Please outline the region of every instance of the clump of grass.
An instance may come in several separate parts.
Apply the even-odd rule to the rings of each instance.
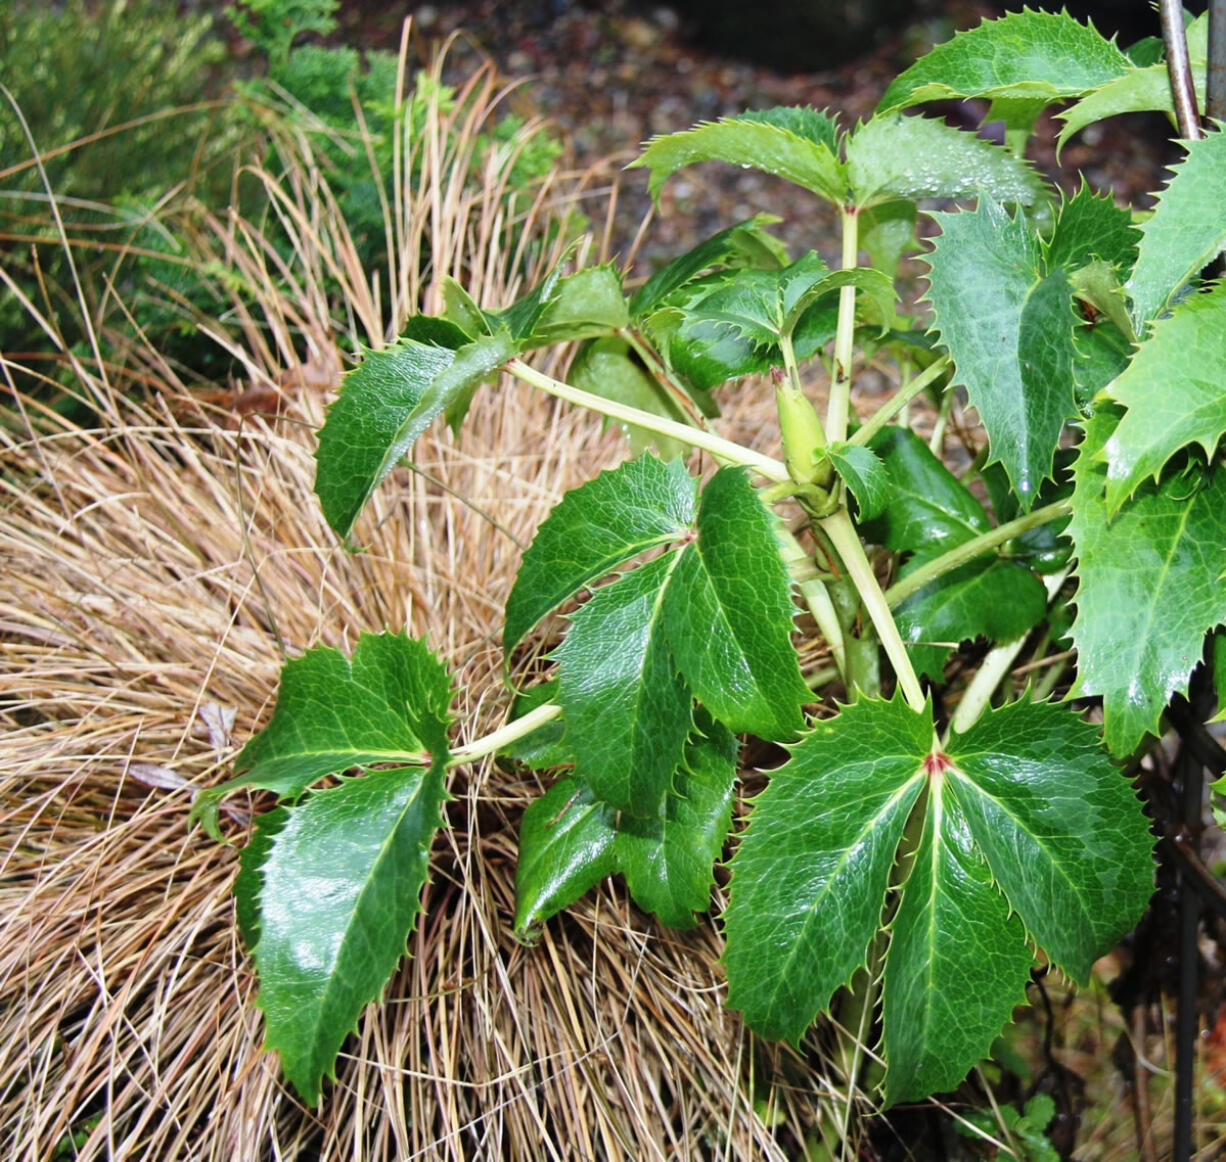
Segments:
[[[459,157],[504,93],[490,72],[473,79],[462,123],[437,120],[402,150],[420,152],[420,168],[388,208],[389,267],[372,272],[357,262],[346,224],[302,142],[283,175],[253,170],[294,247],[271,248],[258,224],[238,216],[206,218],[194,243],[198,260],[232,297],[225,317],[190,317],[243,367],[244,383],[278,395],[277,416],[243,416],[242,391],[202,398],[155,348],[135,342],[115,351],[95,332],[89,352],[64,357],[94,417],[82,428],[15,389],[13,361],[0,358],[21,421],[0,429],[0,549],[9,579],[0,600],[0,1156],[16,1158],[787,1158],[803,1148],[830,1093],[798,1052],[756,1044],[720,1003],[719,937],[711,922],[685,935],[656,931],[612,884],[549,926],[531,950],[510,939],[517,824],[537,782],[486,764],[457,774],[422,924],[383,1005],[368,1010],[319,1111],[301,1108],[263,1051],[250,967],[235,934],[230,893],[237,855],[185,830],[194,789],[221,780],[236,749],[269,714],[282,658],[320,641],[341,645],[382,626],[426,633],[454,668],[465,729],[486,730],[505,712],[497,629],[522,546],[558,497],[594,469],[626,455],[619,434],[509,384],[484,393],[459,442],[440,430],[418,442],[415,467],[381,490],[360,530],[366,551],[348,554],[325,527],[313,497],[313,434],[349,348],[382,343],[411,310],[434,309],[442,275],[461,276],[484,304],[503,305],[562,252],[557,223],[582,183],[559,175],[543,185],[515,223],[506,222],[505,164],[488,160],[477,188],[453,181]],[[254,802],[229,817],[233,838],[241,843]]]

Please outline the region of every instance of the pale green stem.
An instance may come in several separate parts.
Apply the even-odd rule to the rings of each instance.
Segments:
[[[638,355],[650,373],[668,394],[683,413],[690,417],[696,426],[706,428],[706,421],[694,401],[681,386],[677,384],[654,351],[633,329],[627,327],[620,330],[619,335]]]
[[[469,763],[504,749],[507,745],[524,737],[552,720],[562,712],[562,708],[554,703],[545,703],[511,722],[472,742],[457,748],[450,754],[446,766],[452,767]]]
[[[876,577],[865,553],[863,546],[847,512],[844,508],[819,523],[838,553],[894,670],[899,684],[910,707],[917,712],[923,712],[926,701],[905,646]]]
[[[949,733],[964,733],[980,716],[991,700],[995,692],[1010,671],[1028,636],[1024,634],[1014,641],[998,645],[990,651],[966,689],[950,723]],[[1049,602],[1055,598],[1072,569],[1066,569],[1043,579]]]
[[[1049,697],[1062,678],[1075,651],[1070,650],[1049,657],[1051,664],[1046,667],[1046,673],[1032,686],[1032,696],[1035,701],[1043,701]]]
[[[853,285],[840,288],[834,353],[834,365],[830,391],[826,423],[827,443],[834,444],[846,439],[849,419],[851,372],[854,353],[855,303],[856,292]],[[858,215],[855,208],[841,210],[842,238],[842,268],[852,270],[858,263]]]
[[[848,443],[866,445],[885,426],[906,407],[909,402],[929,387],[945,373],[951,362],[948,356],[942,356],[921,373],[907,383],[849,438]]]
[[[581,390],[538,371],[516,357],[505,363],[505,369],[515,377],[557,398],[617,420],[706,451],[728,463],[744,466],[772,481],[781,482],[789,479],[786,466],[781,462],[699,428],[663,417]]]
[[[827,642],[840,674],[846,674],[845,646],[842,628],[827,588],[823,581],[805,574],[813,567],[813,561],[798,541],[787,529],[780,527],[778,531],[781,557],[789,569],[805,602]],[[798,572],[801,579],[795,578]]]
[[[952,390],[942,399],[929,443],[929,448],[932,453],[939,458],[943,458],[943,447],[945,434],[954,397]]]
[[[956,546],[940,556],[919,567],[885,591],[885,597],[889,606],[894,607],[934,580],[1023,533],[1070,514],[1072,510],[1071,501],[1063,500],[1044,507],[990,530]]]

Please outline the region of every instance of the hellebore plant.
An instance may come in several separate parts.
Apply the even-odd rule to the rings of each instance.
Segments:
[[[1116,763],[1148,746],[1226,614],[1226,478],[1218,445],[1226,424],[1226,290],[1199,274],[1226,243],[1226,137],[1216,125],[1190,143],[1151,215],[1140,216],[1088,188],[1058,196],[1021,157],[1043,108],[1064,103],[1062,136],[1119,111],[1171,107],[1164,63],[1151,41],[1127,51],[1067,15],[1024,11],[985,24],[935,49],[894,80],[873,117],[851,129],[810,107],[751,112],[652,140],[639,159],[654,194],[680,168],[708,161],[755,167],[794,182],[838,207],[843,267],[785,253],[762,216],[729,226],[658,271],[629,296],[611,266],[555,273],[507,310],[484,310],[452,282],[442,317],[412,317],[399,340],[352,370],[319,435],[317,491],[330,526],[347,539],[371,494],[440,415],[458,431],[482,384],[501,373],[624,425],[649,449],[569,492],[537,530],[506,605],[503,648],[518,693],[501,730],[453,750],[450,675],[425,642],[390,633],[363,635],[350,656],[318,647],[286,665],[272,721],[238,755],[235,780],[201,795],[194,815],[215,833],[219,798],[241,786],[275,792],[281,804],[260,819],[241,859],[237,914],[259,974],[268,1038],[296,1089],[312,1103],[365,1004],[380,996],[415,922],[451,768],[497,752],[557,776],[522,818],[515,933],[523,939],[606,876],[621,875],[636,903],[668,926],[687,927],[710,908],[714,865],[732,847],[724,929],[728,1002],[762,1036],[796,1041],[835,999],[863,1032],[878,1027],[884,1068],[866,1073],[888,1104],[952,1088],[984,1054],[1023,996],[1036,955],[1077,980],[1138,921],[1152,889],[1152,838],[1140,802]],[[784,458],[779,461],[714,433],[713,389],[759,373],[772,376]],[[987,449],[959,478],[904,421],[929,399],[941,426],[960,389],[981,417]],[[940,230],[926,253],[929,326],[901,313],[895,278],[923,212]],[[1075,649],[1074,703],[1050,701],[1062,667],[1018,697],[995,697],[1028,642],[1035,658]],[[734,829],[739,735],[781,745],[789,755]],[[1004,146],[905,109],[944,97],[986,98],[1006,129]],[[858,427],[849,400],[854,369],[869,357],[898,366],[896,391]],[[830,666],[806,677],[797,661],[797,598],[828,647]],[[565,384],[532,368],[530,353],[560,343],[579,343]],[[801,366],[816,359],[829,370],[829,406],[820,418],[802,385]],[[566,632],[543,668],[524,647],[563,611]],[[1206,57],[1204,19],[1187,30],[1194,69]],[[717,466],[699,479],[686,467],[691,448]],[[1101,728],[1082,718],[1087,701],[1101,704]]]

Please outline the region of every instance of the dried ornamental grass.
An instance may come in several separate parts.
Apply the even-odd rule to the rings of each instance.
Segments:
[[[0,917],[0,1157],[19,1159],[779,1158],[792,1157],[814,1130],[819,1102],[840,1101],[796,1051],[757,1044],[721,1006],[720,939],[709,921],[690,934],[660,931],[609,884],[548,927],[531,950],[510,938],[518,819],[539,783],[488,764],[456,773],[421,924],[382,1004],[368,1009],[318,1110],[304,1109],[263,1052],[250,963],[235,934],[230,892],[238,854],[185,829],[193,788],[221,781],[237,748],[268,717],[282,660],[320,641],[347,647],[362,630],[401,629],[428,636],[456,673],[460,730],[472,738],[505,715],[498,627],[522,546],[564,490],[626,455],[620,435],[511,384],[485,391],[460,440],[433,431],[416,445],[416,466],[381,489],[358,531],[366,551],[347,554],[322,522],[312,491],[314,434],[324,400],[310,385],[335,379],[335,325],[319,286],[322,270],[349,278],[347,328],[368,344],[381,341],[373,283],[345,264],[346,236],[322,186],[304,165],[269,192],[295,222],[298,252],[277,286],[258,232],[239,220],[214,223],[213,250],[256,291],[215,334],[243,361],[253,387],[297,387],[281,415],[224,429],[151,350],[126,350],[123,367],[77,362],[79,384],[100,418],[81,431],[48,414],[30,414],[26,431],[4,431],[0,546],[7,582],[0,596]],[[482,301],[508,301],[507,257],[489,253],[498,198],[495,173],[480,204],[462,209],[446,196],[402,234],[397,314],[431,298],[411,249],[429,228],[436,271],[483,271]],[[228,826],[240,843],[257,802],[233,801]],[[139,402],[112,386],[136,374],[162,391]],[[540,238],[550,208],[539,200],[523,230]]]
[[[419,474],[405,472],[380,492],[361,530],[366,552],[346,554],[326,528],[312,498],[311,430],[294,420],[248,422],[237,434],[183,423],[163,400],[146,408],[114,400],[118,424],[7,441],[0,543],[10,581],[1,600],[4,941],[0,949],[0,1155],[42,1158],[73,1129],[88,1129],[81,1157],[201,1157],[348,1157],[784,1157],[750,1099],[753,1054],[736,1018],[720,1009],[719,940],[709,923],[692,934],[661,933],[609,888],[548,927],[533,950],[510,939],[517,820],[538,785],[488,766],[458,773],[427,896],[427,916],[383,1005],[369,1010],[320,1111],[304,1111],[278,1081],[275,1060],[261,1054],[250,967],[234,935],[230,889],[237,855],[185,830],[191,786],[220,780],[235,749],[268,714],[282,657],[321,641],[345,646],[362,630],[404,626],[429,638],[455,668],[462,730],[489,729],[504,712],[497,627],[520,549],[563,489],[625,454],[619,436],[511,385],[487,395],[459,442],[437,433],[418,444]],[[769,1091],[759,1093],[803,1134],[815,1094]],[[303,419],[318,420],[317,400],[302,398]]]

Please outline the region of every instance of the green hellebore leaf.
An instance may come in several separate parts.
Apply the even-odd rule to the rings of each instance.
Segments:
[[[1146,479],[1157,479],[1165,465],[1182,448],[1197,443],[1211,460],[1226,429],[1226,284],[1218,284],[1206,293],[1193,295],[1175,305],[1170,315],[1155,321],[1149,339],[1141,344],[1128,367],[1105,389],[1110,396],[1128,409],[1101,452],[1108,465],[1105,497],[1110,518]]]
[[[838,158],[838,126],[831,116],[809,108],[779,108],[702,123],[689,130],[654,138],[629,168],[644,167],[649,170],[649,190],[654,200],[666,180],[681,168],[701,162],[716,161],[758,169],[793,182],[840,205],[847,191],[843,164]]]
[[[899,199],[985,197],[996,201],[1030,205],[1040,199],[1043,187],[1039,177],[1025,162],[986,140],[933,119],[894,112],[878,114],[854,131],[846,145],[848,178],[854,204],[862,210]]]
[[[1109,262],[1096,259],[1071,273],[1070,282],[1075,298],[1083,304],[1087,304],[1111,324],[1111,329],[1123,338],[1127,355],[1124,361],[1125,366],[1130,356],[1136,338],[1128,305],[1118,271]],[[1089,377],[1083,376],[1080,368],[1075,367],[1078,389],[1083,389]],[[1079,328],[1075,333],[1075,346],[1085,335],[1087,328]],[[1092,399],[1093,393],[1087,395],[1081,390],[1079,394],[1079,403]],[[1094,330],[1102,329],[1095,325]]]
[[[858,222],[859,248],[868,253],[870,265],[892,279],[896,277],[903,254],[916,248],[915,237],[917,218],[917,206],[911,200],[894,200],[880,203],[860,213]]]
[[[1159,196],[1152,216],[1143,224],[1138,259],[1125,289],[1132,299],[1136,334],[1144,338],[1148,324],[1168,307],[1174,294],[1226,248],[1226,134],[1218,125],[1207,129],[1204,139],[1186,143],[1187,155],[1173,170],[1173,176]]]
[[[1119,75],[1097,86],[1079,101],[1058,115],[1065,123],[1057,139],[1057,153],[1061,150],[1070,138],[1087,125],[1119,114],[1151,111],[1164,112],[1175,119],[1168,69],[1163,61],[1164,45],[1159,37],[1151,48],[1145,51],[1143,41],[1129,50],[1130,66]],[[1208,15],[1203,13],[1186,27],[1189,63],[1199,109],[1204,110],[1208,49]],[[1144,60],[1151,54],[1156,59]]]
[[[526,294],[507,308],[482,312],[492,332],[505,330],[515,342],[519,351],[531,345],[534,333],[548,310],[556,302],[562,280],[561,271],[565,258],[554,265],[546,277]]]
[[[656,816],[644,818],[619,813],[598,799],[578,774],[563,778],[526,810],[521,827],[515,930],[518,939],[530,939],[535,929],[610,874],[623,873],[636,903],[671,927],[692,927],[695,913],[708,908],[715,864],[731,824],[731,801],[737,773],[737,746],[729,731],[707,720],[688,742],[682,762]]]
[[[560,679],[558,699],[568,723],[564,743],[573,753],[580,773],[602,801],[643,818],[657,815],[691,726],[691,689],[716,718],[730,728],[774,739],[791,737],[803,723],[800,707],[809,697],[790,640],[794,612],[787,573],[778,553],[773,520],[740,468],[722,468],[706,486],[696,513],[692,512],[693,484],[682,468],[645,457],[597,479],[567,497],[544,524],[527,556],[508,605],[507,642],[512,650],[524,631],[565,598],[649,546],[677,540],[685,544],[600,588],[572,616],[566,639],[557,651]],[[679,523],[689,516],[695,527]]]
[[[790,639],[795,614],[786,567],[779,556],[774,517],[760,501],[743,468],[721,468],[703,489],[697,518],[696,539],[682,550],[663,602],[664,629],[681,673],[701,703],[720,721],[734,731],[752,733],[769,740],[791,739],[804,723],[801,706],[813,696],[804,681]]]
[[[462,285],[448,275],[442,281],[443,316],[445,320],[451,323],[469,339],[492,332],[486,316]],[[427,337],[420,335],[410,335],[406,337],[417,338],[424,342],[430,341]],[[438,344],[454,348],[461,344],[448,342]]]
[[[883,981],[883,1043],[886,1057],[885,1104],[914,1100],[956,1087],[974,1063],[983,1057],[1016,1006],[1025,1003],[1025,985],[1032,958],[1024,927],[994,882],[958,802],[940,779],[929,790],[921,838],[893,922]]]
[[[1103,38],[1093,27],[1082,24],[1064,12],[1021,11],[1009,13],[997,20],[985,20],[976,28],[956,34],[953,39],[937,46],[893,80],[877,107],[882,112],[933,100],[984,97],[994,100],[1021,100],[1042,106],[1080,95],[1110,81],[1130,67],[1131,62],[1114,43]]]
[[[907,428],[886,427],[871,440],[871,447],[884,463],[888,480],[888,500],[880,514],[874,519],[861,522],[861,529],[869,540],[896,551],[916,553],[921,560],[933,557],[988,530],[991,524],[983,507],[915,434]]]
[[[890,702],[862,698],[807,733],[756,801],[732,864],[730,903],[725,918],[729,1001],[763,1035],[797,1040],[839,987],[846,986],[866,963],[869,947],[888,920],[890,941],[882,972],[886,1103],[916,1099],[953,1087],[984,1054],[1024,993],[1033,943],[1079,978],[1140,916],[1153,885],[1152,840],[1134,792],[1095,743],[1094,730],[1065,707],[1022,700],[989,713],[939,751],[929,711],[915,713],[898,696]],[[922,824],[911,860],[898,862],[908,818]],[[892,875],[906,869],[898,912],[886,917]]]
[[[1156,733],[1164,708],[1175,693],[1186,692],[1191,671],[1200,660],[1205,632],[1226,621],[1226,587],[1222,583],[1222,545],[1226,543],[1226,472],[1190,467],[1155,484],[1143,483],[1112,519],[1105,500],[1109,465],[1100,457],[1119,421],[1119,408],[1103,403],[1088,422],[1074,472],[1073,516],[1069,528],[1078,561],[1077,615],[1071,633],[1078,652],[1078,694],[1103,696],[1105,742],[1114,755],[1128,756],[1148,733]]]
[[[554,293],[527,338],[535,347],[609,335],[628,325],[631,321],[619,274],[609,265],[602,265],[583,270],[560,280]]]
[[[735,285],[745,271],[738,269],[716,271],[693,279],[671,293],[666,303],[643,320],[643,330],[671,372],[693,393],[704,393],[714,387],[754,373],[763,373],[770,369],[772,352],[725,325],[700,317],[703,302]]]
[[[240,869],[234,884],[237,924],[249,952],[255,948],[260,936],[260,895],[263,883],[262,868],[272,848],[273,840],[289,817],[289,808],[278,807],[257,817],[255,827],[240,855]]]
[[[617,811],[597,798],[590,787],[579,776],[571,775],[558,780],[546,793],[532,802],[524,813],[521,824],[516,882],[516,909],[514,929],[517,940],[529,941],[541,924],[585,894],[592,887],[618,870],[614,847]]]
[[[852,445],[845,442],[830,446],[827,452],[836,471],[856,500],[859,521],[868,521],[884,512],[891,496],[889,475],[880,457],[872,450],[861,445]]]
[[[656,815],[667,792],[693,724],[692,697],[671,653],[665,594],[681,556],[674,552],[653,560],[594,591],[590,599],[572,615],[564,642],[553,655],[559,666],[559,700],[567,725],[565,745],[574,751],[578,768],[598,798],[619,810],[644,817]]]
[[[646,454],[603,473],[565,495],[542,524],[524,556],[505,609],[504,650],[507,659],[526,634],[549,613],[584,588],[651,547],[672,542],[687,533],[697,513],[696,484],[679,461],[666,462]]]
[[[1051,473],[1053,453],[1065,420],[1076,414],[1073,384],[1075,318],[1069,281],[1062,268],[1043,275],[1038,243],[1021,215],[1013,216],[991,198],[981,197],[976,210],[934,215],[943,229],[931,252],[928,299],[934,311],[933,330],[954,359],[957,382],[963,383],[987,430],[992,461],[1001,461],[1024,510],[1030,509],[1042,483]]]
[[[777,364],[783,361],[779,345],[783,336],[794,334],[820,299],[834,294],[843,286],[854,286],[868,298],[868,316],[884,327],[892,317],[896,297],[892,281],[876,270],[858,269],[831,271],[814,252],[810,252],[782,270],[742,270],[687,311],[686,327],[707,323],[730,328]]]
[[[1041,621],[1047,611],[1046,589],[1033,572],[1022,565],[987,555],[948,572],[903,601],[894,612],[900,633],[905,642],[941,646],[941,657],[935,669],[925,667],[930,676],[936,678],[950,650],[965,640],[982,637],[991,642],[1015,641]]]
[[[955,734],[947,745],[953,764],[946,786],[962,808],[972,834],[995,879],[1037,945],[1076,981],[1087,983],[1093,962],[1108,951],[1143,913],[1154,887],[1153,838],[1133,789],[1101,751],[1094,728],[1060,705],[1023,699],[986,713],[963,734]]]
[[[886,892],[906,821],[922,788],[922,761],[932,742],[932,720],[910,710],[900,698],[887,702],[860,698],[832,719],[818,722],[792,750],[790,762],[773,773],[765,791],[754,801],[749,826],[740,839],[732,863],[732,886],[724,923],[727,938],[724,961],[729,983],[728,1006],[742,1011],[750,1025],[764,1036],[795,1041],[866,962],[869,945],[881,926]]]
[[[1081,186],[1071,198],[1062,198],[1052,234],[1042,245],[1048,270],[1062,266],[1071,271],[1087,265],[1094,259],[1101,259],[1119,271],[1130,272],[1136,260],[1140,231],[1133,225],[1131,211],[1116,205],[1110,194],[1096,195],[1083,177]]]
[[[714,863],[719,858],[731,824],[733,793],[737,776],[737,743],[730,731],[709,720],[701,725],[702,733],[692,737],[686,747],[684,759],[656,817],[646,818],[622,815],[614,848],[617,864],[638,906],[655,914],[663,924],[679,929],[695,926],[695,914],[709,908]]]
[[[405,339],[383,350],[368,352],[362,363],[346,376],[340,395],[330,407],[319,435],[315,489],[330,528],[345,538],[373,492],[435,418],[517,353],[507,331],[480,337],[454,351]]]
[[[234,790],[244,787],[273,791],[282,798],[296,798],[317,780],[352,768],[384,763],[421,764],[446,751],[452,689],[447,672],[423,641],[392,633],[360,635],[351,659],[331,647],[316,647],[284,666],[275,709],[267,726],[247,743],[234,762],[238,777],[198,795],[190,817],[219,839],[218,802]]]
[[[302,805],[289,810],[267,841],[260,872],[258,937],[253,954],[261,983],[257,1003],[265,1015],[267,1047],[280,1052],[285,1075],[310,1106],[318,1101],[321,1078],[333,1074],[337,1054],[367,1004],[377,998],[406,951],[406,941],[416,923],[434,833],[442,822],[443,776],[446,755],[443,751],[429,768],[380,770],[312,794]]]
[[[716,233],[654,273],[630,300],[630,314],[639,322],[667,303],[675,292],[702,275],[722,267],[771,269],[786,265],[786,256],[775,239],[765,231],[765,227],[780,220],[776,216],[761,214]]]

